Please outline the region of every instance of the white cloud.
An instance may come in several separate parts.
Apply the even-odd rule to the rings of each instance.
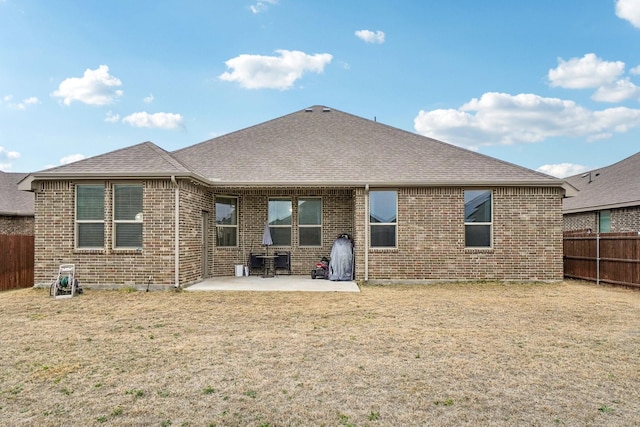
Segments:
[[[29,97],[17,103],[9,103],[9,107],[13,109],[20,110],[26,110],[27,107],[34,105],[41,104],[40,100],[36,97]],[[7,96],[4,99],[9,102],[12,98],[12,96]]]
[[[64,105],[70,105],[73,101],[77,101],[91,105],[105,105],[113,103],[116,98],[122,96],[123,91],[118,89],[122,84],[119,79],[109,74],[109,67],[105,65],[100,65],[97,69],[93,70],[89,69],[85,70],[83,77],[79,78],[75,77],[68,78],[60,83],[58,90],[54,91],[51,95],[56,97],[63,98]]]
[[[558,59],[559,64],[557,68],[549,70],[548,75],[549,80],[552,87],[558,87],[575,89],[594,88],[613,83],[624,71],[625,66],[624,62],[618,61],[614,62],[604,61],[599,58],[593,53],[589,53],[580,58],[572,58],[566,61],[561,58]]]
[[[310,55],[299,51],[277,50],[278,56],[267,56],[243,54],[225,62],[226,66],[234,71],[222,73],[219,77],[223,81],[237,82],[243,87],[249,89],[259,89],[266,88],[284,90],[291,88],[296,80],[300,79],[305,72],[323,73],[325,66],[334,58],[329,53]]]
[[[374,32],[369,30],[360,30],[355,32],[356,36],[367,43],[376,43],[380,44],[384,43],[385,39],[385,33],[382,31],[378,31]]]
[[[564,178],[570,176],[578,174],[587,170],[587,167],[580,165],[568,163],[561,163],[559,164],[549,164],[541,166],[537,169],[537,171],[560,178]]]
[[[630,74],[637,75],[639,75],[640,73],[640,65],[637,66],[629,70]]]
[[[514,95],[490,92],[482,95],[480,99],[475,98],[458,109],[441,109],[429,111],[421,110],[414,120],[414,128],[421,134],[473,149],[483,146],[529,142],[540,142],[546,139],[556,137],[584,137],[590,140],[609,138],[614,133],[621,133],[640,126],[640,110],[621,107],[592,111],[578,105],[572,101],[553,98],[544,98],[534,94],[522,94]]]
[[[631,98],[640,99],[640,88],[631,82],[629,78],[625,78],[617,81],[612,84],[599,87],[592,97],[592,99],[596,101],[618,103]]]
[[[74,162],[84,159],[85,159],[85,156],[81,154],[73,154],[60,158],[60,163],[61,165],[65,165]]]
[[[635,28],[640,28],[640,1],[636,0],[616,0],[615,12],[618,17],[625,20],[629,21]]]
[[[160,128],[161,129],[175,129],[183,127],[183,117],[179,114],[161,112],[152,114],[145,112],[137,112],[123,118],[121,122],[127,123],[135,127]]]
[[[0,146],[0,161],[5,159],[10,160],[18,159],[21,156],[19,152],[6,150],[3,146]],[[9,162],[0,162],[0,170],[8,172],[12,170],[12,164],[9,160]]]
[[[259,0],[253,5],[249,6],[250,10],[255,14],[257,14],[265,11],[268,9],[269,5],[274,5],[278,3],[278,0]]]
[[[3,101],[8,102],[9,102],[13,99],[13,95],[9,94],[10,95],[7,95],[3,97]]]
[[[0,146],[0,157],[2,157],[10,159],[17,159],[21,157],[20,153],[16,151],[11,151],[7,150],[2,146]]]
[[[120,115],[119,114],[115,114],[111,111],[108,111],[104,120],[106,122],[112,123],[116,123],[119,121],[120,117]]]
[[[144,98],[143,97],[143,102],[148,104],[153,102],[154,101],[154,97],[151,93],[150,95]]]

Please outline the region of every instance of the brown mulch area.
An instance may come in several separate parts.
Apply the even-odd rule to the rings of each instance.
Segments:
[[[28,289],[0,293],[0,419],[3,425],[21,426],[97,425],[138,426],[442,426],[608,426],[640,425],[640,291],[577,282],[549,284],[467,284],[364,286],[361,293],[203,292],[137,292],[85,290],[85,294],[69,300],[51,300],[47,290]]]

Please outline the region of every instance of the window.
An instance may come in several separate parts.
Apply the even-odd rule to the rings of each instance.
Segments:
[[[114,248],[119,249],[142,249],[143,212],[143,189],[142,185],[130,184],[114,185],[113,208],[114,230]]]
[[[488,190],[465,190],[464,195],[465,217],[464,221],[465,227],[465,247],[472,248],[490,248],[492,239],[492,191]]]
[[[76,248],[81,249],[104,249],[104,193],[105,189],[103,185],[76,185]]]
[[[396,247],[397,208],[397,191],[372,191],[369,193],[370,199],[370,246],[373,248],[392,248]]]
[[[237,247],[237,233],[238,229],[237,210],[238,199],[235,197],[216,197],[215,209],[216,213],[217,243],[217,247]]]
[[[298,220],[299,246],[322,246],[322,200],[319,198],[300,198],[298,201]]]
[[[599,211],[598,218],[598,227],[599,233],[607,233],[611,231],[611,211],[609,210],[601,210],[603,211]]]
[[[268,221],[274,246],[291,246],[292,208],[292,202],[290,199],[278,198],[269,199],[268,206]]]

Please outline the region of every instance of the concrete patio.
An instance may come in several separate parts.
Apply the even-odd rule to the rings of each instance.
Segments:
[[[274,291],[297,292],[360,292],[358,285],[353,281],[333,281],[321,279],[313,279],[309,276],[297,276],[281,275],[274,277],[263,278],[259,275],[241,276],[220,277],[210,278],[185,288],[186,291]]]

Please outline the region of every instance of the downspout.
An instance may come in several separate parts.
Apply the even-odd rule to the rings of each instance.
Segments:
[[[175,220],[174,229],[174,288],[180,288],[179,277],[180,270],[179,259],[179,251],[180,247],[179,240],[180,236],[179,229],[179,188],[176,180],[175,175],[171,175],[171,181],[174,186],[174,222]]]
[[[364,281],[367,282],[368,281],[369,261],[369,234],[370,230],[369,223],[369,184],[366,184],[364,197],[365,205],[364,214],[365,212],[364,225],[364,235],[365,239],[364,244]]]

